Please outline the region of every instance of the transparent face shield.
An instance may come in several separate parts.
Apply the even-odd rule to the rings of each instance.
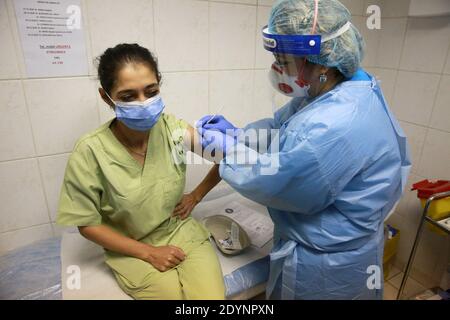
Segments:
[[[273,53],[280,54],[288,54],[297,56],[320,55],[321,43],[325,42],[340,36],[350,28],[351,22],[349,21],[333,33],[325,36],[319,35],[283,35],[270,33],[267,26],[262,29],[263,39],[263,44],[265,49]]]
[[[321,44],[325,42],[338,37],[350,29],[351,25],[350,20],[340,28],[331,34],[325,35],[321,35],[315,34],[317,24],[318,10],[318,0],[316,0],[315,2],[314,19],[311,34],[299,35],[286,35],[270,33],[267,25],[262,28],[263,44],[264,48],[275,55],[289,55],[299,57],[304,57],[304,61],[301,70],[297,70],[297,77],[292,79],[285,84],[283,80],[279,80],[278,87],[278,92],[280,87],[294,87],[295,91],[300,91],[291,83],[297,83],[305,93],[305,87],[308,87],[308,83],[303,77],[303,73],[306,62],[306,57],[310,55],[319,55],[321,51]],[[281,100],[276,98],[275,90],[272,95],[272,111],[274,112],[278,109],[276,100]],[[282,66],[277,66],[275,62],[272,68],[277,67],[282,70]],[[282,78],[287,79],[289,78],[285,74],[278,79]],[[286,95],[286,91],[282,90]]]

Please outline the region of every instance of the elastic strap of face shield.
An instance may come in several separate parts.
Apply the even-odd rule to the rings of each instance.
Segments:
[[[307,60],[305,55],[304,60],[301,69],[298,74],[297,80],[297,84],[302,88],[310,84],[305,80],[303,75],[305,67]],[[318,13],[318,4],[319,0],[315,0],[314,16],[312,29],[311,31],[311,35],[314,35],[315,33],[317,23]],[[321,42],[323,42],[322,39]]]
[[[350,29],[351,23],[349,20],[347,23],[346,23],[340,28],[336,31],[330,34],[324,36],[323,34],[321,37],[321,43],[325,42],[338,37]],[[317,22],[318,18],[318,6],[319,0],[314,0],[315,2],[314,14],[312,30],[311,31],[311,35],[314,35],[316,31]]]
[[[314,17],[313,24],[311,32],[312,35],[315,34],[316,24],[317,26],[318,10],[318,6],[319,0],[315,0]]]
[[[340,36],[344,33],[350,29],[351,25],[352,25],[350,21],[348,21],[340,28],[334,32],[332,33],[321,37],[321,43],[331,40]]]

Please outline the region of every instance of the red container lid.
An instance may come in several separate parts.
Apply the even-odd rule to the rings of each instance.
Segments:
[[[418,198],[427,199],[433,195],[439,193],[443,192],[450,191],[450,181],[444,180],[431,181],[427,180],[422,180],[412,185],[412,189],[410,190],[417,190],[417,196]]]

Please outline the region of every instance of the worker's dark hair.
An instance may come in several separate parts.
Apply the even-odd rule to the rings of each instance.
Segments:
[[[127,63],[141,63],[146,65],[155,73],[158,83],[160,83],[162,76],[158,69],[157,58],[147,49],[137,44],[133,44],[121,43],[112,48],[108,48],[103,54],[96,58],[98,74],[98,76],[101,85],[106,92],[110,95],[115,82],[119,70]]]

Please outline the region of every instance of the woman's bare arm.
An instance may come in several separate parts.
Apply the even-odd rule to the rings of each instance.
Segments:
[[[174,209],[173,216],[179,215],[181,219],[185,219],[191,212],[196,205],[203,199],[205,195],[217,185],[221,180],[219,173],[219,164],[214,164],[213,166],[205,177],[200,183],[192,192],[185,194],[181,200]],[[202,156],[202,152],[201,144],[199,141],[199,136],[193,127],[189,126],[184,139],[185,143],[185,147],[194,153],[198,154]]]
[[[165,271],[177,265],[184,260],[185,256],[184,252],[179,248],[174,246],[164,246],[158,247],[143,243],[122,235],[108,227],[103,225],[99,225],[97,226],[82,226],[78,227],[79,231],[84,237],[105,248],[111,251],[125,255],[130,256],[149,262],[156,268],[161,271]]]
[[[190,193],[184,194],[181,200],[174,209],[173,216],[180,216],[181,219],[184,219],[189,216],[189,215],[197,204],[204,198],[204,196],[220,182],[221,178],[219,174],[219,165],[215,164],[211,169],[206,176],[198,186]]]
[[[184,140],[184,147],[188,150],[200,156],[203,156],[202,147],[200,140],[200,136],[197,132],[196,129],[189,125],[186,131],[185,132],[183,142]]]
[[[211,169],[206,176],[202,181],[192,192],[196,197],[197,200],[199,201],[212,189],[222,180],[219,174],[219,165],[215,164]],[[188,131],[190,143],[190,150],[196,153],[200,149],[201,151],[201,144],[199,140],[199,136],[196,131],[193,127],[189,126],[187,131]]]

